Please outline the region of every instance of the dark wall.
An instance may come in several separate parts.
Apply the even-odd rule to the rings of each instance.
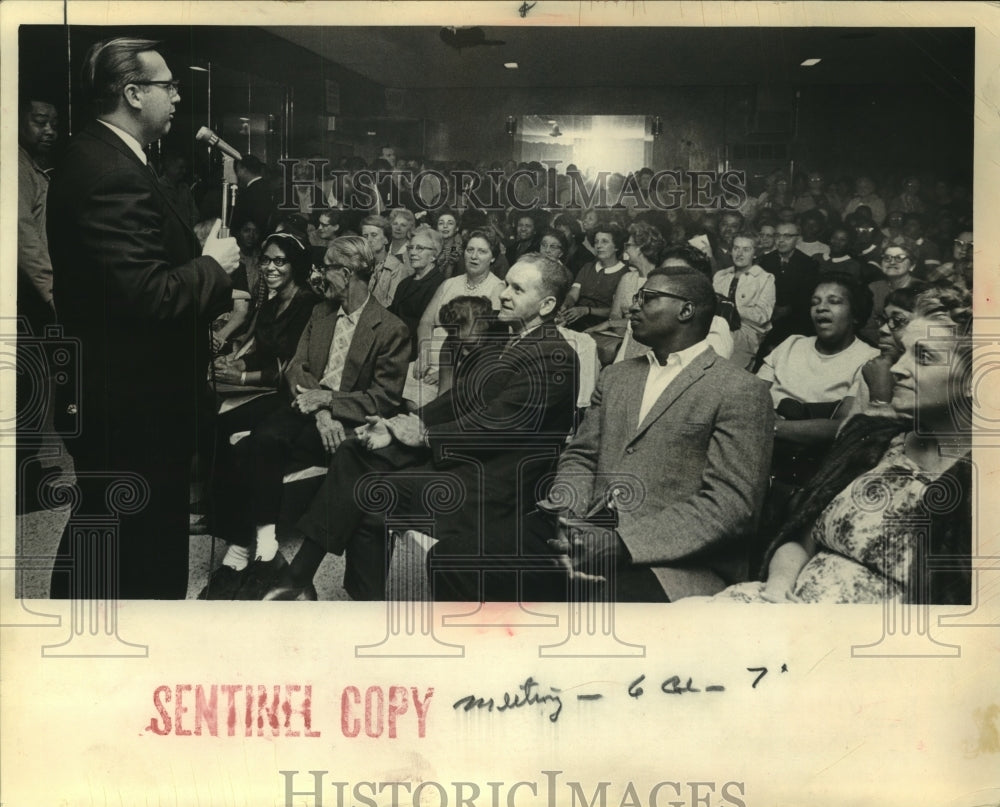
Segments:
[[[754,129],[755,87],[737,85],[725,87],[603,88],[573,88],[534,90],[470,88],[409,92],[408,111],[436,122],[426,144],[429,158],[443,160],[505,159],[517,156],[515,140],[504,133],[507,115],[610,114],[661,115],[665,133],[654,141],[654,168],[713,166],[724,146],[745,143],[771,142],[787,145],[787,163],[839,173],[896,174],[910,172],[971,176],[973,133],[972,98],[926,86],[806,86],[789,89],[787,115],[789,126],[785,132],[770,133]],[[754,168],[750,163],[734,167]]]
[[[79,78],[84,52],[97,40],[117,36],[145,37],[162,42],[162,51],[175,76],[182,81],[181,100],[171,133],[164,140],[164,147],[184,152],[193,149],[194,132],[207,122],[206,74],[189,70],[188,65],[212,62],[216,75],[213,81],[213,124],[220,125],[222,113],[229,110],[275,113],[279,128],[283,120],[285,90],[289,89],[295,104],[289,154],[309,156],[329,139],[320,119],[326,116],[325,79],[331,79],[339,84],[341,116],[362,118],[380,115],[384,110],[384,90],[382,86],[293,44],[256,28],[166,26],[152,27],[35,26],[23,25],[20,29],[20,73],[22,79],[53,100],[60,109],[65,133],[71,120],[74,131],[86,121],[88,114],[80,99]]]
[[[965,96],[925,86],[893,86],[860,85],[847,87],[814,86],[800,88],[798,134],[795,149],[797,159],[801,164],[839,173],[864,172],[874,175],[910,173],[925,173],[966,178],[972,176],[973,146],[973,101],[971,93]]]
[[[653,166],[665,168],[713,167],[726,145],[766,141],[779,142],[797,166],[849,174],[859,171],[893,175],[912,171],[971,177],[972,155],[972,49],[967,71],[945,84],[932,84],[919,74],[909,86],[888,86],[875,83],[845,86],[812,85],[760,90],[752,86],[552,88],[472,88],[402,91],[402,101],[387,111],[385,87],[257,28],[180,27],[132,28],[70,27],[71,79],[75,81],[85,49],[97,39],[122,34],[160,39],[173,72],[183,81],[182,102],[166,147],[203,154],[193,143],[194,131],[207,120],[204,77],[186,68],[210,60],[230,73],[251,73],[262,86],[251,97],[248,111],[278,113],[280,127],[285,88],[295,101],[289,153],[293,156],[359,154],[370,159],[382,142],[394,142],[407,157],[425,155],[434,160],[502,160],[517,156],[515,142],[504,132],[507,115],[616,114],[660,115],[665,131],[653,144]],[[61,26],[21,26],[21,76],[39,83],[78,129],[86,115],[77,102],[70,110],[67,65],[67,29]],[[762,97],[788,104],[788,119],[794,122],[783,134],[755,132],[753,117]],[[340,90],[340,112],[335,133],[326,131],[325,79],[336,81]],[[219,86],[213,98],[213,111],[244,106],[243,88]],[[733,166],[759,172],[769,167],[749,163]]]

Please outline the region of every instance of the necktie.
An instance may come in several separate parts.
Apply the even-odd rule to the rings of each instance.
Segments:
[[[351,341],[351,333],[348,333],[347,322],[342,313],[338,317],[330,350],[329,356],[324,375],[321,381],[321,385],[335,391],[339,391],[346,357]]]
[[[739,277],[735,272],[729,288],[727,298],[735,303],[735,298],[739,280]]]

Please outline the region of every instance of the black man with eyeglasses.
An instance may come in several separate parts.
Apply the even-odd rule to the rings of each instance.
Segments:
[[[694,595],[709,595],[748,575],[748,551],[767,489],[775,419],[766,385],[729,361],[719,357],[706,341],[716,307],[716,297],[708,276],[675,257],[651,272],[634,298],[629,314],[634,338],[650,348],[646,354],[605,368],[579,431],[562,455],[549,498],[538,506],[558,516],[557,534],[549,544],[563,552],[571,577],[604,588],[601,598],[629,602],[664,602]]]

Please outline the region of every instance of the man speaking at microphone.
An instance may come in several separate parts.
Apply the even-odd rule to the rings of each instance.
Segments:
[[[80,340],[79,389],[55,403],[61,430],[79,435],[67,440],[82,497],[62,537],[52,581],[52,597],[184,598],[187,589],[189,474],[207,375],[210,321],[231,306],[231,273],[238,267],[239,253],[234,238],[218,238],[218,221],[202,249],[182,212],[175,210],[162,191],[142,149],[168,132],[179,96],[178,85],[153,40],[118,38],[96,43],[85,55],[81,84],[97,118],[73,137],[49,189],[48,225],[56,311],[66,336]],[[117,556],[108,557],[98,528],[92,538],[71,536],[74,521],[90,515],[117,518]]]

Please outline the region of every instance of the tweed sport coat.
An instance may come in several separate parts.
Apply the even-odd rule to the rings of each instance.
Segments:
[[[560,458],[556,483],[572,491],[571,513],[581,516],[601,502],[614,485],[634,491],[619,501],[618,532],[634,563],[651,567],[670,600],[692,595],[711,595],[731,583],[748,578],[747,542],[756,526],[767,489],[773,439],[774,414],[766,384],[707,349],[693,359],[667,387],[640,424],[637,420],[650,363],[645,356],[607,367],[600,376],[590,407],[577,434]]]

